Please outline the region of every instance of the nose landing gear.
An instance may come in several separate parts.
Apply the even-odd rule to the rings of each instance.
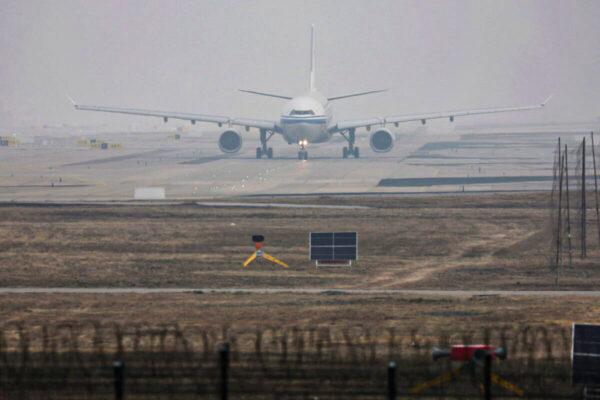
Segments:
[[[308,158],[308,153],[306,149],[308,142],[305,138],[304,140],[300,140],[299,143],[300,149],[298,153],[298,159],[301,160],[307,160]]]
[[[359,147],[354,146],[355,140],[355,130],[356,129],[352,128],[347,131],[347,135],[343,132],[341,132],[342,136],[346,139],[348,143],[348,147],[343,147],[343,158],[345,159],[352,155],[356,159],[360,157]]]
[[[273,151],[272,147],[267,147],[267,143],[270,138],[274,135],[274,132],[269,132],[269,136],[267,136],[267,129],[260,129],[260,137],[261,147],[256,147],[256,158],[261,159],[263,155],[269,159],[273,159]]]

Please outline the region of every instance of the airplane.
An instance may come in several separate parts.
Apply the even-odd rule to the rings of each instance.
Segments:
[[[543,103],[536,105],[513,107],[464,110],[407,115],[388,116],[351,120],[338,120],[333,117],[331,102],[343,99],[383,92],[388,89],[366,91],[332,97],[326,97],[315,88],[315,29],[311,25],[311,46],[309,90],[300,96],[294,97],[252,90],[238,89],[242,92],[286,100],[279,121],[258,119],[234,118],[223,116],[126,108],[122,108],[77,104],[70,96],[69,99],[76,110],[82,110],[158,117],[162,117],[165,123],[170,119],[186,120],[194,124],[198,122],[216,123],[220,127],[226,126],[218,140],[219,149],[225,153],[237,153],[242,147],[242,136],[236,127],[243,127],[247,132],[252,128],[259,130],[261,146],[256,148],[256,158],[273,158],[273,148],[268,146],[268,141],[276,134],[280,134],[290,144],[299,145],[298,159],[307,160],[308,154],[307,148],[309,144],[328,142],[334,135],[339,134],[349,143],[343,148],[342,157],[360,158],[360,148],[355,146],[356,129],[365,127],[368,132],[375,128],[369,139],[370,146],[374,152],[381,153],[390,151],[394,145],[394,138],[386,126],[392,124],[397,128],[401,122],[419,121],[424,125],[427,120],[446,118],[452,123],[456,117],[540,109],[546,105],[552,96],[548,97]]]

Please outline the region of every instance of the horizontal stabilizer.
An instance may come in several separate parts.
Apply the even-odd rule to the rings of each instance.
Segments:
[[[361,96],[371,94],[383,92],[387,91],[389,89],[381,89],[379,90],[374,90],[363,92],[345,95],[333,97],[328,98],[328,101],[330,101],[348,98],[353,97]]]
[[[290,100],[293,98],[292,97],[262,92],[261,92],[250,90],[239,89],[239,91],[247,93],[259,95],[269,97],[279,98],[282,99]]]

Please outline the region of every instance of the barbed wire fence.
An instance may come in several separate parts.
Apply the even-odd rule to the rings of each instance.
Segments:
[[[374,329],[362,326],[341,329],[324,326],[280,328],[276,327],[248,330],[223,327],[218,329],[174,324],[159,326],[62,323],[55,325],[33,326],[10,324],[0,329],[0,398],[108,398],[119,388],[130,398],[222,398],[224,387],[233,396],[251,399],[318,398],[384,398],[389,391],[389,361],[394,361],[394,392],[401,397],[444,396],[455,398],[481,398],[482,369],[475,364],[457,365],[448,360],[432,361],[433,347],[448,348],[452,345],[481,343],[507,348],[508,360],[494,362],[494,372],[500,385],[493,390],[505,398],[518,397],[556,399],[578,397],[579,389],[570,385],[570,329],[559,326],[504,325],[493,328],[452,331],[429,328],[390,327]],[[223,354],[222,345],[227,344],[227,355]]]
[[[586,160],[585,156],[586,146],[586,138],[583,138],[575,153],[576,159],[576,164],[574,172],[575,184],[573,190],[571,191],[573,198],[573,202],[577,215],[575,226],[576,238],[578,245],[580,258],[585,258],[587,255],[587,243],[586,216],[587,212],[586,195]]]
[[[562,218],[561,214],[562,210],[562,163],[563,159],[562,154],[561,139],[559,136],[557,146],[554,152],[553,173],[553,181],[550,195],[550,199],[548,208],[550,212],[548,225],[551,232],[551,239],[550,244],[551,250],[549,258],[550,260],[550,267],[558,277],[559,268],[562,264],[561,243],[561,226]]]
[[[598,172],[598,164],[600,163],[596,157],[600,157],[600,144],[596,148],[594,132],[591,132],[591,142],[593,166],[594,186],[595,213],[596,218],[596,222],[598,237],[598,243],[600,247],[600,197],[599,193]]]
[[[600,202],[598,190],[598,167],[597,154],[600,153],[596,145],[593,133],[590,134],[591,147],[584,136],[579,145],[573,150],[569,149],[568,145],[559,139],[554,155],[553,172],[553,182],[549,201],[550,217],[549,229],[551,233],[550,269],[555,275],[555,282],[558,286],[560,275],[573,267],[573,258],[574,254],[581,260],[588,258],[588,227],[599,235],[596,248],[600,248]],[[595,218],[588,221],[588,198],[592,190],[595,212]]]

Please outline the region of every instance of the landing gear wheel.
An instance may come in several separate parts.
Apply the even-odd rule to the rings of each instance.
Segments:
[[[298,152],[298,159],[301,160],[307,160],[308,156],[308,154],[306,150],[302,150]]]
[[[273,148],[270,148],[270,146],[267,150],[266,154],[268,159],[272,159],[273,157]]]
[[[257,159],[261,159],[262,157],[262,149],[259,147],[257,147],[256,150],[256,157]]]
[[[341,134],[347,142],[348,146],[343,148],[343,158],[345,159],[352,155],[355,158],[359,158],[360,154],[359,152],[359,148],[354,146],[355,142],[355,129],[351,128],[346,131],[341,132]]]

